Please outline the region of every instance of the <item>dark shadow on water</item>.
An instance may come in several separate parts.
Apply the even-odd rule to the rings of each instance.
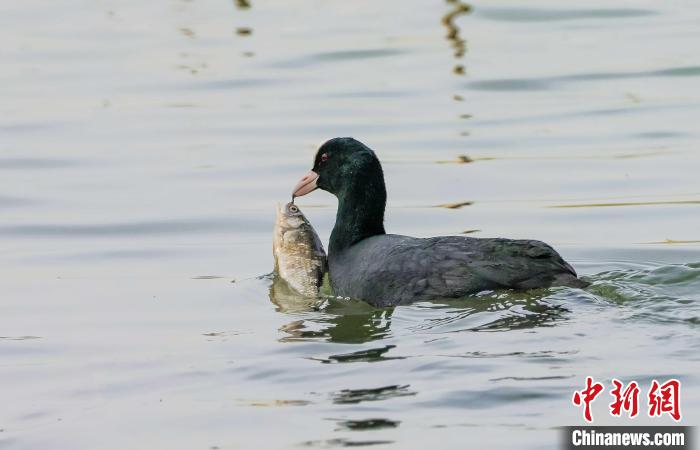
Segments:
[[[409,389],[410,385],[389,385],[376,388],[360,389],[345,389],[332,394],[333,403],[340,404],[356,404],[369,401],[381,401],[393,398],[409,396],[413,396],[417,393]]]
[[[376,362],[390,360],[406,359],[404,357],[396,356],[394,357],[385,355],[392,349],[397,347],[394,345],[386,345],[386,346],[374,348],[347,353],[332,355],[325,359],[315,359],[323,363],[343,363],[366,362]]]
[[[360,431],[381,429],[390,428],[397,428],[401,422],[382,418],[370,418],[372,419],[354,420],[339,420],[337,423],[339,427],[337,431],[345,430],[354,431]]]
[[[385,445],[394,443],[394,441],[386,440],[367,440],[363,441],[351,440],[343,438],[339,438],[337,439],[311,441],[306,441],[301,443],[300,445],[306,447],[322,448],[337,447],[363,447],[377,445]]]
[[[511,358],[515,357],[517,358],[521,357],[531,359],[550,359],[567,357],[578,353],[578,351],[561,351],[542,350],[529,352],[518,351],[498,353],[479,351],[470,351],[459,354],[449,355],[450,357],[469,358]]]
[[[575,375],[564,375],[558,376],[554,375],[552,376],[530,377],[507,376],[495,378],[490,379],[490,381],[536,381],[557,380],[561,380],[566,379],[575,378]]]

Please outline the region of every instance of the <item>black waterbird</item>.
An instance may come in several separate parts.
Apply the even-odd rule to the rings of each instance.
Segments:
[[[587,283],[578,279],[575,270],[550,246],[540,241],[450,236],[423,238],[386,234],[383,223],[386,201],[386,189],[381,165],[373,150],[353,138],[335,138],[326,142],[318,149],[312,170],[301,179],[293,191],[293,197],[303,196],[319,188],[334,194],[338,200],[336,222],[330,237],[328,261],[330,282],[335,295],[360,299],[378,307],[427,300],[462,297],[485,290],[502,289],[527,289],[562,285],[583,288]]]

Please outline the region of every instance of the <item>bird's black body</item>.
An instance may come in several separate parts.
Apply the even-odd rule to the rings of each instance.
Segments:
[[[483,239],[455,236],[424,238],[385,234],[367,238],[342,251],[330,254],[329,264],[331,284],[336,295],[358,298],[376,306],[385,306],[424,300],[461,297],[481,291],[504,288],[525,289],[564,284],[569,285],[581,285],[572,267],[563,260],[556,251],[543,242],[531,240]]]
[[[317,174],[316,186],[337,195],[339,202],[335,225],[331,235],[328,260],[331,286],[336,295],[357,298],[376,306],[386,306],[425,300],[460,297],[486,290],[503,288],[526,289],[558,285],[585,286],[585,282],[578,279],[574,270],[556,251],[543,242],[531,240],[483,239],[458,236],[423,238],[386,234],[383,225],[386,196],[383,174],[379,161],[372,150],[353,138],[335,138],[322,145],[317,153],[313,171]]]

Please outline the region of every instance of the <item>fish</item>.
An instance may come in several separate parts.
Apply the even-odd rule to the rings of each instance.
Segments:
[[[292,202],[283,205],[278,203],[276,220],[273,235],[273,253],[275,265],[275,274],[286,282],[293,290],[306,297],[318,297],[324,276],[327,270],[327,256],[321,241],[313,227],[297,205]]]

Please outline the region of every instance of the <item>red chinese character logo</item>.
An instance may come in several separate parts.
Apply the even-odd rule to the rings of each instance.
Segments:
[[[623,383],[616,379],[611,380],[615,388],[611,391],[611,395],[616,399],[610,404],[611,415],[616,416],[620,416],[622,410],[627,411],[630,418],[635,418],[638,414],[638,398],[640,390],[636,381],[630,382],[628,386],[623,390]]]
[[[584,405],[584,417],[587,422],[592,422],[593,420],[590,405],[603,390],[604,388],[602,384],[593,381],[592,377],[586,377],[586,388],[583,390],[574,392],[572,401],[575,406],[579,406]]]
[[[680,380],[672,379],[660,386],[657,380],[653,380],[648,394],[649,406],[648,416],[652,417],[657,416],[667,413],[677,422],[681,420],[680,403]]]

